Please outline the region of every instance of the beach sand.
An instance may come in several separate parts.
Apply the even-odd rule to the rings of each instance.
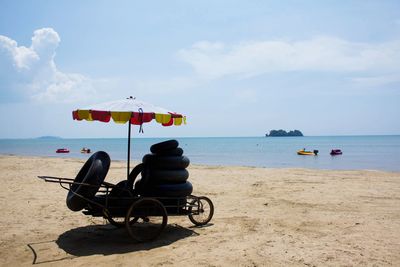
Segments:
[[[38,264],[42,266],[155,266],[159,265],[194,266],[356,266],[364,265],[375,266],[389,265],[400,266],[400,173],[373,171],[333,171],[302,169],[277,169],[242,167],[206,166],[190,165],[190,182],[194,185],[194,194],[208,196],[215,204],[215,214],[210,224],[201,228],[194,227],[187,217],[169,217],[167,227],[157,240],[143,244],[133,243],[125,229],[115,229],[103,219],[86,216],[79,212],[72,212],[66,207],[65,200],[67,192],[57,184],[44,182],[36,177],[40,175],[74,177],[82,166],[84,161],[76,159],[6,156],[0,156],[0,266],[16,266]],[[126,177],[126,163],[113,161],[106,182],[118,182]]]

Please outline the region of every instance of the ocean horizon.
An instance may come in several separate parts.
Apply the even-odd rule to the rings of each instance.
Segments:
[[[315,136],[293,137],[177,137],[154,138],[138,137],[131,138],[131,160],[140,161],[145,154],[150,153],[150,146],[155,143],[171,139],[177,139],[184,150],[184,154],[189,158],[192,164],[213,165],[242,166],[274,168],[310,168],[334,170],[371,170],[400,171],[400,135],[349,135],[347,136]],[[113,160],[127,160],[127,138],[60,138],[47,137],[43,138],[11,139],[0,139],[0,154],[7,155],[20,155],[86,159],[91,155],[79,153],[82,147],[90,148],[92,152],[101,150],[107,152]],[[318,156],[300,156],[295,152],[304,148],[311,150],[319,150]],[[343,155],[333,156],[329,154],[332,149],[339,149],[343,150]],[[71,152],[67,154],[58,154],[54,152],[59,148],[68,148]]]

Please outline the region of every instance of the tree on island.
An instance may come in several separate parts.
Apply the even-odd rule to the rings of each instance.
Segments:
[[[281,130],[271,130],[269,134],[270,135],[266,134],[266,137],[288,137],[299,136],[303,136],[302,132],[298,130],[295,130],[287,132],[285,130],[279,129]]]

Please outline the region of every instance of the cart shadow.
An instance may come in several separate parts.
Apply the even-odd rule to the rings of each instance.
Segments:
[[[173,224],[166,225],[166,227],[158,238],[154,241],[143,243],[138,243],[133,241],[125,228],[118,229],[110,225],[93,225],[75,228],[65,232],[59,236],[56,242],[60,249],[71,255],[78,256],[88,256],[98,254],[108,255],[115,254],[121,254],[145,250],[149,250],[169,245],[177,241],[194,235],[199,235],[195,231]]]

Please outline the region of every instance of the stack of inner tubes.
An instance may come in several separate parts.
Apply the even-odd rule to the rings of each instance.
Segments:
[[[191,194],[193,190],[192,184],[188,181],[189,173],[186,168],[189,166],[190,162],[186,156],[183,156],[183,149],[179,147],[179,144],[177,140],[170,140],[152,145],[150,149],[151,153],[144,156],[142,161],[144,166],[141,180],[135,184],[135,188],[139,190],[143,196],[150,196],[167,197],[182,198]]]

